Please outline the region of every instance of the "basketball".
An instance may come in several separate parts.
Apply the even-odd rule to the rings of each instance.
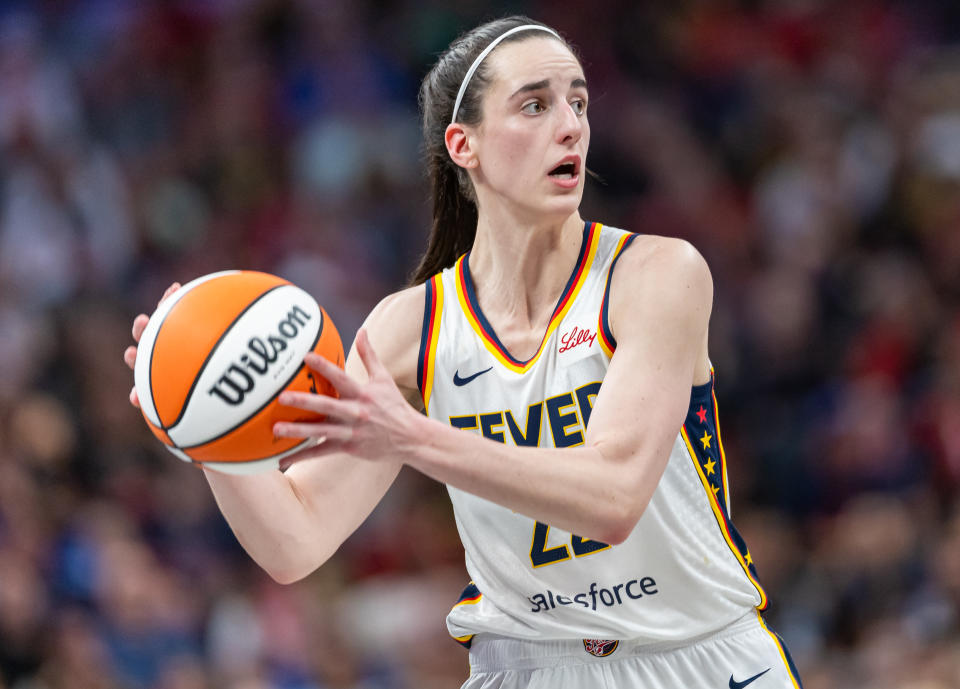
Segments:
[[[335,388],[303,364],[304,356],[312,350],[343,368],[344,352],[338,331],[324,310],[308,293],[280,277],[255,271],[224,271],[196,278],[168,297],[153,313],[139,343],[134,375],[142,413],[151,431],[178,458],[229,473],[250,474],[277,468],[281,459],[312,443],[308,440],[273,437],[272,426],[279,421],[316,421],[319,417],[278,404],[277,397],[283,390],[308,391],[336,396]]]

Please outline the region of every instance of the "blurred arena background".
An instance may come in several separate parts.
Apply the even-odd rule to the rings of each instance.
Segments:
[[[467,2],[255,0],[76,0],[0,4],[0,689],[425,689],[456,687],[467,673],[465,652],[445,636],[444,614],[465,582],[461,550],[444,490],[408,471],[380,508],[322,571],[291,587],[275,585],[243,554],[225,525],[199,472],[167,455],[126,400],[132,376],[121,360],[134,314],[151,308],[168,283],[233,266],[281,273],[317,295],[349,341],[378,298],[401,286],[425,243],[429,209],[419,160],[416,88],[428,65],[458,32],[505,12],[521,11],[557,27],[580,46],[591,90],[592,168],[603,180],[587,184],[584,216],[637,231],[686,237],[708,258],[716,284],[711,338],[736,521],[750,545],[772,603],[768,618],[789,642],[808,689],[960,688],[960,90],[960,3],[882,0],[683,0],[675,2]]]

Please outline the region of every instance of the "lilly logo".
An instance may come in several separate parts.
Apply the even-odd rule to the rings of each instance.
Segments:
[[[596,337],[596,333],[592,332],[588,329],[582,329],[575,325],[571,331],[561,336],[561,346],[557,353],[562,353],[581,345],[587,343],[588,348],[593,344]]]

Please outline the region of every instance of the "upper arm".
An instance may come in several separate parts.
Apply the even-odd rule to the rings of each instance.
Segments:
[[[313,513],[315,525],[324,532],[322,541],[331,544],[334,549],[359,526],[379,502],[395,479],[401,466],[399,462],[368,462],[355,459],[345,454],[335,453],[319,459],[297,462],[287,470],[286,475],[302,503]],[[415,404],[420,396],[409,392],[410,384],[416,394],[416,363],[423,310],[424,288],[420,286],[387,296],[369,315],[363,326],[367,331],[377,356],[390,372],[407,399]],[[356,349],[352,345],[344,368],[355,380],[366,381],[368,376]],[[330,552],[317,553],[317,565],[329,556]]]
[[[586,440],[607,455],[650,465],[649,457],[661,459],[647,467],[655,471],[657,480],[683,421],[689,401],[691,386],[709,376],[706,345],[708,324],[712,301],[712,281],[705,261],[689,243],[679,240],[644,235],[635,240],[618,261],[612,278],[609,299],[610,324],[616,340],[616,347],[593,410]],[[639,479],[651,478],[641,471]]]
[[[425,285],[419,285],[387,296],[374,308],[361,327],[367,331],[372,346],[378,357],[390,373],[398,387],[411,405],[422,411],[422,401],[417,384],[416,373],[424,309]],[[354,346],[351,346],[344,369],[355,379],[365,381],[367,373]]]

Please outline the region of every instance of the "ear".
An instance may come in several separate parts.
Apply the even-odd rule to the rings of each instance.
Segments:
[[[461,123],[450,123],[445,130],[445,142],[448,153],[454,163],[463,168],[475,168],[479,164],[475,153],[472,148],[472,138],[467,130]]]

